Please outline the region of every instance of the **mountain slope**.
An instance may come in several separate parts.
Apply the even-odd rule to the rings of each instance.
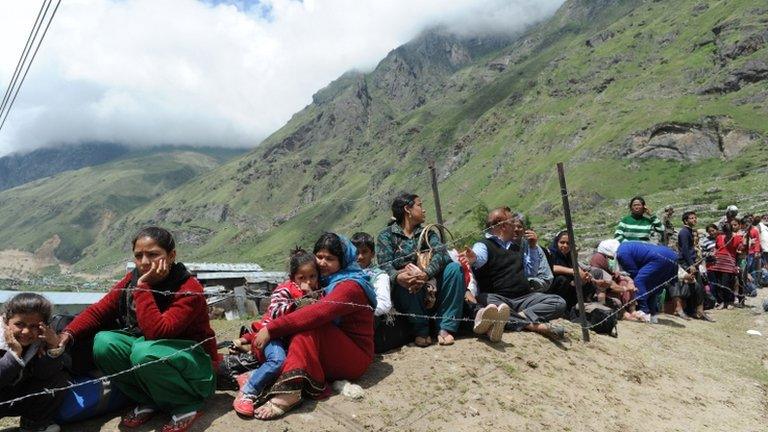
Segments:
[[[218,159],[207,154],[189,151],[163,151],[153,148],[144,155],[63,173],[0,192],[0,249],[18,249],[34,251],[44,245],[48,248],[52,248],[56,258],[68,262],[79,261],[83,249],[91,243],[124,214],[148,202],[204,172],[211,170],[221,163]]]
[[[12,188],[31,181],[57,174],[61,172],[79,169],[85,167],[105,163],[123,156],[130,151],[128,147],[116,144],[106,143],[84,143],[84,144],[38,149],[22,154],[11,154],[0,158],[0,191]]]
[[[87,250],[86,264],[104,263],[124,255],[113,239],[124,238],[141,225],[155,223],[170,227],[185,241],[189,256],[222,259],[254,259],[269,265],[283,263],[285,251],[294,244],[307,244],[324,230],[377,232],[386,222],[390,198],[401,189],[413,190],[429,198],[428,159],[437,160],[446,219],[454,230],[466,233],[477,225],[471,208],[507,204],[531,214],[534,221],[560,226],[559,193],[554,164],[565,159],[577,220],[586,221],[597,234],[607,234],[614,221],[602,219],[604,206],[621,210],[622,199],[638,193],[654,196],[692,184],[696,187],[681,192],[687,203],[706,203],[712,212],[728,194],[709,196],[707,189],[724,184],[715,175],[749,174],[768,163],[765,147],[768,130],[768,32],[768,9],[748,0],[710,1],[568,0],[554,17],[519,36],[460,38],[436,29],[393,51],[369,74],[350,72],[317,93],[312,102],[250,154],[220,167],[130,213]],[[738,189],[752,183],[726,182],[725,187]]]

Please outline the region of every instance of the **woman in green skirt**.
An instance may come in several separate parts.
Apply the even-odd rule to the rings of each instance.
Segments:
[[[138,404],[122,418],[121,425],[129,428],[141,426],[160,411],[170,414],[171,420],[162,428],[162,432],[182,432],[187,430],[200,415],[203,402],[215,392],[214,369],[219,359],[214,333],[209,324],[207,306],[201,285],[187,270],[183,264],[176,262],[175,240],[166,229],[150,227],[141,230],[132,241],[136,267],[114,286],[104,298],[84,311],[62,332],[60,346],[89,341],[94,334],[93,345],[94,360],[98,368],[106,375],[121,373],[112,379],[119,389]]]

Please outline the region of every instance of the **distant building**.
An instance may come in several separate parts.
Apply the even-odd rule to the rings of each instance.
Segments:
[[[246,315],[253,316],[264,312],[269,303],[268,298],[276,286],[287,278],[287,272],[273,272],[263,271],[262,267],[254,263],[185,263],[186,267],[201,283],[206,289],[208,306],[223,310],[223,314],[229,319],[235,319]],[[126,271],[132,271],[135,267],[134,262],[127,262]],[[238,297],[232,298],[232,294]]]
[[[66,292],[35,292],[48,298],[54,305],[54,313],[67,314],[76,314],[82,311],[89,306],[97,302],[106,295],[106,293]],[[0,304],[3,304],[21,291],[0,290]]]

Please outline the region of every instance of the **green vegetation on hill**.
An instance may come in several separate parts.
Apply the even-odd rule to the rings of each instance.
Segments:
[[[71,263],[82,258],[82,250],[94,242],[97,236],[106,235],[108,229],[125,214],[175,188],[192,178],[219,165],[219,160],[206,154],[187,151],[168,151],[152,150],[146,155],[67,172],[32,182],[0,193],[0,249],[20,249],[34,251],[56,236],[59,240],[52,240],[51,245],[57,258]]]

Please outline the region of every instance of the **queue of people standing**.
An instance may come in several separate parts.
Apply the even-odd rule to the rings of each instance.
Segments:
[[[555,341],[566,338],[566,328],[551,321],[568,316],[576,304],[575,275],[581,276],[586,301],[610,307],[620,319],[654,323],[665,305],[658,298],[665,291],[672,312],[680,318],[713,321],[704,310],[716,306],[726,308],[742,300],[757,285],[768,282],[761,267],[768,257],[768,218],[738,217],[738,209],[730,205],[722,221],[706,226],[706,234],[699,234],[697,213],[684,211],[674,250],[667,246],[674,232],[671,207],[666,208],[663,222],[651,213],[641,196],[629,200],[630,213],[619,222],[613,238],[601,241],[587,264],[572,263],[568,232],[557,232],[548,248],[540,244],[538,234],[525,225],[524,217],[503,206],[488,211],[483,235],[465,250],[450,249],[440,231],[425,225],[426,214],[420,196],[405,192],[393,199],[391,221],[376,237],[360,231],[349,238],[333,233],[323,233],[310,251],[295,248],[289,255],[289,278],[273,291],[267,313],[231,343],[228,354],[219,354],[201,285],[177,259],[176,242],[169,231],[156,227],[143,228],[131,241],[135,269],[123,277],[102,300],[86,309],[58,333],[48,324],[54,307],[41,295],[22,292],[5,304],[0,326],[0,416],[21,416],[21,431],[59,431],[57,412],[66,392],[47,392],[10,404],[4,402],[68,382],[73,372],[66,359],[85,349],[93,361],[91,376],[114,375],[111,381],[131,404],[121,418],[121,427],[136,428],[158,415],[168,416],[162,432],[185,432],[201,417],[206,401],[223,382],[234,382],[238,391],[232,407],[242,418],[277,419],[306,399],[329,396],[328,382],[361,378],[377,354],[411,343],[418,347],[451,346],[459,335],[471,335],[496,343],[505,331],[530,331]],[[662,235],[663,244],[650,243],[655,233]],[[84,412],[79,419],[96,413]]]

